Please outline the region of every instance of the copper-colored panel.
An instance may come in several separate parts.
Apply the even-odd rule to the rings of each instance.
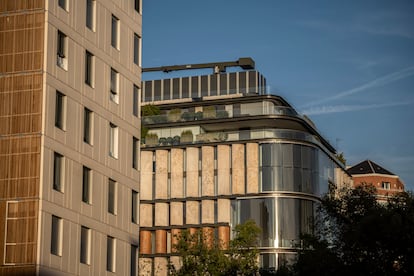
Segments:
[[[140,230],[140,254],[151,254],[152,252],[152,247],[151,232],[149,231]]]
[[[210,227],[203,227],[202,229],[203,241],[208,248],[211,248],[214,244],[214,228]]]
[[[155,235],[155,253],[167,253],[167,231],[165,230],[156,230],[155,233],[156,237]]]
[[[174,247],[177,245],[180,238],[181,233],[181,229],[171,229],[171,251],[173,252],[177,252],[176,248]]]
[[[219,226],[218,229],[218,236],[219,242],[221,249],[227,249],[228,247],[229,242],[230,238],[230,230],[229,226]]]

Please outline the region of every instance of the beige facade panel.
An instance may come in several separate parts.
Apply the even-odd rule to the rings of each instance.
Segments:
[[[232,147],[232,193],[235,194],[244,194],[245,192],[245,146],[242,144],[233,144]]]
[[[168,262],[167,258],[163,257],[155,257],[154,260],[154,271],[155,275],[160,276],[164,276],[168,275]]]
[[[246,146],[246,181],[247,185],[246,189],[247,189],[246,193],[259,193],[259,147],[258,143],[247,143]]]
[[[199,224],[200,222],[199,213],[199,209],[200,205],[198,201],[187,201],[186,204],[186,223],[189,224]]]
[[[140,226],[143,227],[152,227],[153,225],[153,205],[151,204],[140,204]]]
[[[156,183],[155,188],[155,199],[167,199],[169,195],[168,194],[169,189],[168,188],[168,154],[169,154],[167,150],[156,150],[155,156],[156,158],[156,168],[155,179]]]
[[[140,157],[141,155],[141,176],[140,195],[140,199],[143,200],[152,200],[153,198],[153,152],[149,151],[142,151]]]
[[[217,175],[218,181],[217,186],[218,192],[217,190],[218,195],[228,195],[231,193],[230,188],[230,162],[231,164],[230,155],[230,150],[231,150],[230,146],[226,145],[218,145],[217,148]]]
[[[199,195],[199,148],[192,147],[188,147],[186,150],[186,197],[198,197]]]
[[[202,200],[202,208],[201,213],[202,211],[201,223],[214,223],[214,212],[215,207],[214,200]]]
[[[152,266],[153,260],[152,258],[148,258],[140,257],[139,260],[139,275],[145,276],[149,275],[153,275],[152,272]]]
[[[217,214],[218,218],[217,219],[219,223],[223,222],[228,223],[230,222],[231,208],[231,201],[228,199],[218,199],[217,202]]]
[[[202,188],[201,186],[202,192],[202,196],[214,196],[215,191],[214,184],[214,161],[215,163],[214,156],[214,147],[210,146],[204,146],[201,148],[202,152],[202,162],[201,160],[202,168]]]
[[[183,204],[185,204],[186,203],[178,202],[170,202],[170,225],[183,225]]]
[[[155,203],[155,219],[154,226],[168,226],[169,224],[169,204],[167,203]]]
[[[170,159],[171,165],[171,193],[170,197],[173,198],[182,198],[184,197],[183,190],[184,192],[183,181],[183,174],[184,170],[183,149],[176,149],[172,148],[171,151],[170,155],[171,155]]]

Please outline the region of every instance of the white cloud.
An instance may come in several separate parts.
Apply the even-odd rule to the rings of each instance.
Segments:
[[[359,93],[372,88],[384,86],[388,84],[414,75],[414,66],[411,66],[396,72],[391,73],[387,75],[380,77],[362,85],[348,90],[343,91],[335,95],[318,100],[307,103],[302,106],[303,107],[313,106],[319,104],[328,102],[342,98],[348,96]]]
[[[360,105],[339,105],[321,106],[311,107],[300,112],[306,115],[321,115],[335,113],[352,112],[370,109],[382,108],[387,107],[393,107],[398,106],[409,105],[414,103],[413,101],[408,101],[404,102],[398,102],[382,104]]]

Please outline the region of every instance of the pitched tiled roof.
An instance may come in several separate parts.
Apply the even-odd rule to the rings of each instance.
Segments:
[[[372,173],[381,174],[394,175],[393,173],[389,171],[377,164],[370,160],[365,160],[354,166],[347,169],[347,172],[352,175],[361,174],[374,174]]]

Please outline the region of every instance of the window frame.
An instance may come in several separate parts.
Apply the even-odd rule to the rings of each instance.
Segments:
[[[95,32],[96,5],[96,1],[94,0],[86,0],[86,27],[92,31]]]
[[[111,236],[107,236],[107,251],[106,270],[110,272],[115,272],[116,270],[116,240],[115,238]]]
[[[134,3],[134,7],[135,11],[139,13],[140,15],[141,13],[141,0],[135,0]]]
[[[119,78],[120,76],[118,71],[111,67],[110,72],[110,98],[113,102],[118,103],[119,103]]]
[[[133,59],[135,65],[140,66],[141,60],[140,56],[141,48],[141,37],[136,33],[134,33],[134,39],[133,44],[134,42],[133,49]]]
[[[120,25],[120,19],[113,14],[111,16],[111,46],[116,49],[119,50],[119,44],[120,37],[119,39]]]
[[[117,198],[118,190],[117,192],[118,187],[116,186],[118,186],[116,181],[110,178],[108,180],[108,201],[107,203],[108,207],[107,209],[108,213],[115,215],[117,215]]]
[[[132,143],[132,168],[138,170],[138,164],[139,146],[139,139],[133,136]]]
[[[56,127],[62,130],[65,130],[66,112],[66,95],[65,95],[59,91],[56,90],[55,112],[55,127]]]
[[[67,70],[67,66],[68,60],[67,55],[68,57],[68,38],[66,34],[59,30],[57,32],[57,45],[56,52],[57,56],[56,65],[65,70]]]
[[[92,111],[86,107],[84,107],[84,116],[83,135],[83,141],[88,144],[91,145],[93,145],[92,140],[93,142],[93,130],[92,132],[93,126],[93,111]]]
[[[90,52],[87,50],[85,50],[85,83],[91,87],[93,88],[94,86],[94,55]]]
[[[89,204],[91,204],[91,192],[92,176],[92,170],[89,168],[85,166],[83,166],[82,183],[82,202]]]
[[[119,135],[119,128],[115,124],[111,123],[109,125],[110,130],[109,133],[109,156],[114,157],[112,158],[118,159],[118,153]]]
[[[140,88],[136,85],[134,83],[133,88],[133,100],[132,98],[133,104],[133,115],[136,117],[140,116],[139,115],[139,100]]]
[[[64,156],[58,152],[54,152],[53,169],[53,190],[55,190],[63,193],[64,191],[64,180],[63,182],[64,176]]]
[[[53,215],[51,217],[51,236],[50,234],[51,240],[50,253],[57,256],[62,256],[62,246],[63,226],[63,219],[57,216]]]
[[[131,222],[135,224],[138,224],[138,220],[139,220],[138,214],[139,210],[138,211],[139,206],[138,205],[139,198],[139,194],[137,191],[133,190],[131,190]]]
[[[90,265],[90,261],[91,243],[91,229],[87,227],[82,225],[81,227],[81,231],[80,236],[81,234],[80,241],[80,263]]]

